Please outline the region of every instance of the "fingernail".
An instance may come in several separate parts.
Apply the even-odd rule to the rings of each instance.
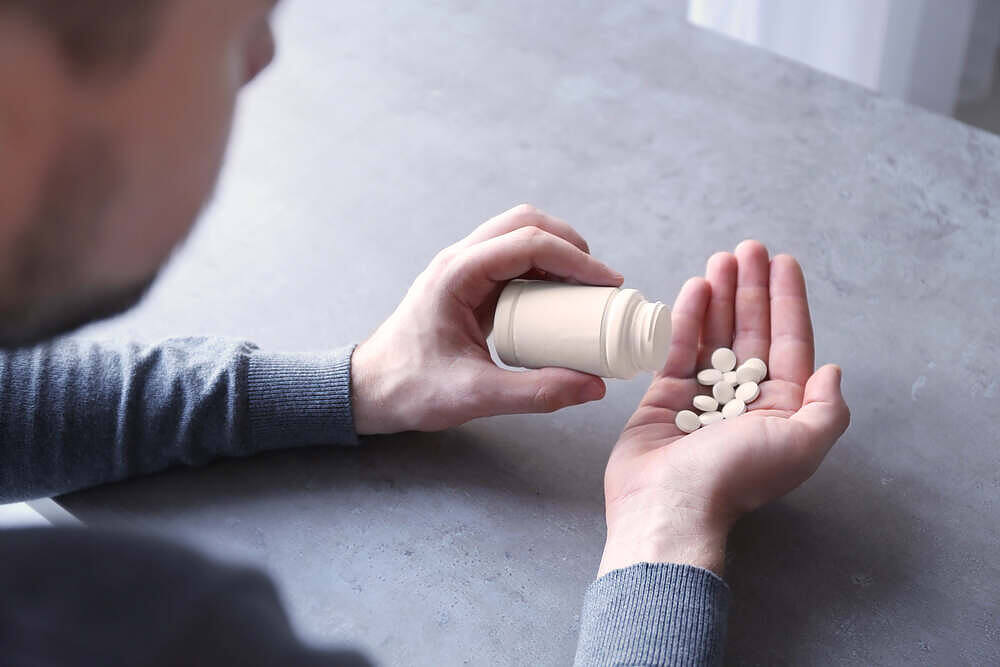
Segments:
[[[839,365],[835,364],[828,364],[831,366],[835,376],[835,382],[838,388],[842,388],[843,373],[842,369]]]
[[[581,393],[581,398],[584,402],[596,400],[603,396],[605,388],[602,382],[590,382],[585,385]]]

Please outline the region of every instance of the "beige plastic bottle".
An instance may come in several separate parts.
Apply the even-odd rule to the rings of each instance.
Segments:
[[[494,318],[493,340],[498,356],[503,363],[515,367],[538,368],[553,366],[569,368],[608,378],[628,379],[641,371],[657,372],[665,363],[671,338],[670,310],[661,302],[650,303],[635,289],[573,285],[547,281],[512,280],[500,295]]]

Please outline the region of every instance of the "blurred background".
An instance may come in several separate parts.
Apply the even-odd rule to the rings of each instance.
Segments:
[[[802,2],[798,0],[673,0],[673,10],[693,24],[757,46],[867,88],[1000,134],[1000,87],[997,83],[1000,55],[1000,0],[837,0],[833,2]]]

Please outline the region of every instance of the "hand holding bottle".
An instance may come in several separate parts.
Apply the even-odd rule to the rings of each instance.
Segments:
[[[408,430],[442,430],[478,417],[501,414],[550,411],[604,397],[604,381],[593,375],[563,368],[546,368],[524,372],[503,370],[493,363],[485,340],[491,329],[498,295],[509,280],[520,277],[563,279],[589,285],[619,286],[623,277],[589,255],[587,243],[571,226],[524,204],[487,221],[462,240],[441,251],[419,275],[394,313],[356,349],[352,358],[352,407],[358,433],[387,433]]]

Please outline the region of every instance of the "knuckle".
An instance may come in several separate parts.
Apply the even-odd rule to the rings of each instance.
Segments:
[[[441,249],[433,258],[432,263],[441,266],[445,266],[453,262],[460,252],[454,245]]]
[[[520,228],[517,233],[523,240],[529,243],[540,243],[546,238],[547,234],[542,228],[536,225],[528,225]]]
[[[515,220],[517,227],[536,226],[547,224],[548,220],[547,216],[534,206],[529,204],[521,204],[516,209]]]
[[[533,216],[539,214],[539,209],[533,205],[528,203],[523,203],[516,206],[512,209],[513,214],[519,216]]]
[[[436,272],[437,280],[442,283],[451,286],[456,287],[460,285],[464,277],[468,274],[467,263],[457,254],[446,263],[441,264]]]
[[[439,252],[431,263],[421,274],[421,279],[428,281],[432,284],[453,287],[457,286],[467,271],[465,258],[466,252],[460,249],[449,247]]]
[[[535,408],[538,412],[550,413],[558,410],[561,406],[561,402],[557,394],[553,393],[546,385],[540,385],[534,390],[533,401]]]

